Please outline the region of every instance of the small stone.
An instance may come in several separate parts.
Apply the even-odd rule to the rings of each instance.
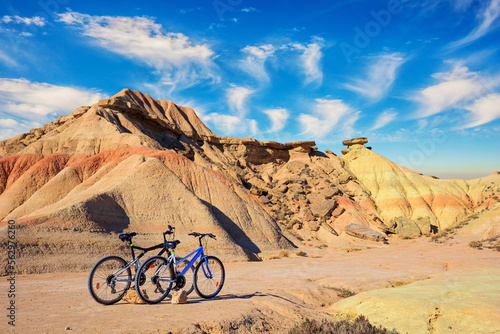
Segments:
[[[279,187],[278,186],[277,191],[279,191],[281,193],[286,193],[288,189],[288,186],[287,185],[283,185]]]
[[[331,216],[337,218],[338,218],[341,214],[345,212],[345,208],[343,207],[338,206],[332,211]]]
[[[144,303],[137,294],[135,290],[136,289],[128,289],[125,294],[123,298],[123,301],[125,301],[131,304],[144,304]],[[145,291],[144,292],[145,294]]]
[[[185,304],[187,301],[187,292],[184,290],[181,290],[177,291],[173,291],[172,294],[172,298],[171,303],[174,304]]]
[[[263,204],[267,204],[270,203],[270,199],[266,196],[260,196],[259,199]]]
[[[72,330],[72,328],[68,326],[69,327],[65,327],[65,330]]]

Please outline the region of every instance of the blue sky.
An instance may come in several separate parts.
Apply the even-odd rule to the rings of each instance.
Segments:
[[[471,178],[485,176],[500,170],[500,0],[366,1],[260,1],[254,0],[168,1],[85,1],[65,0],[9,1],[1,0],[0,12],[0,139],[6,139],[70,113],[79,106],[95,103],[99,98],[113,95],[125,87],[145,92],[158,99],[167,99],[194,109],[205,123],[219,135],[246,137],[283,142],[315,139],[320,150],[329,149],[340,155],[341,140],[365,135],[374,151],[399,164],[425,174],[448,178]]]

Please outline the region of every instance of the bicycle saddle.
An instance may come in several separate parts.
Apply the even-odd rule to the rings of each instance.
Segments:
[[[121,241],[130,240],[131,240],[132,237],[136,235],[136,234],[134,231],[133,233],[121,234],[120,233],[119,238]]]
[[[163,244],[168,248],[173,249],[177,248],[176,247],[180,242],[179,240],[176,240],[172,241],[168,241]]]

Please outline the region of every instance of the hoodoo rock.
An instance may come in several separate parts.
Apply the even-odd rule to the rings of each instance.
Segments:
[[[357,137],[359,138],[354,138],[349,140],[345,140],[341,143],[344,143],[342,144],[349,147],[353,145],[363,145],[367,143],[368,143],[368,141],[366,137]]]

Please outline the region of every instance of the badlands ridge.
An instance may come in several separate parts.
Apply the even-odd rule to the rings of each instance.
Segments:
[[[21,226],[78,231],[109,232],[133,231],[147,233],[156,233],[164,230],[167,224],[176,225],[178,233],[187,233],[194,230],[212,232],[218,236],[228,257],[238,259],[257,259],[262,252],[293,247],[299,240],[320,247],[352,236],[382,242],[389,237],[416,238],[451,229],[487,211],[499,211],[500,173],[473,180],[442,180],[422,175],[393,163],[364,146],[366,139],[361,138],[346,142],[349,146],[340,157],[329,151],[319,152],[312,141],[283,144],[217,136],[203,124],[192,109],[175,105],[172,101],[160,101],[140,92],[124,89],[113,97],[77,109],[71,114],[19,136],[0,142],[0,218],[3,226],[12,218]],[[500,225],[490,221],[471,231],[477,240],[500,236]]]

